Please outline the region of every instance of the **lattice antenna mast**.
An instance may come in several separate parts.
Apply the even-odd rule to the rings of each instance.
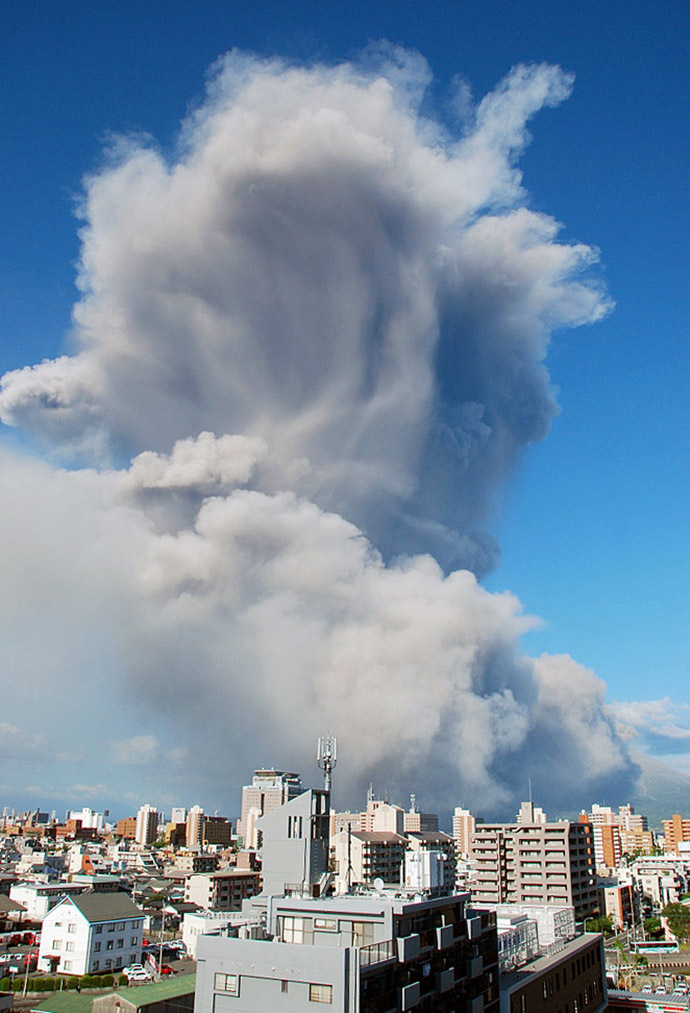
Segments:
[[[318,738],[317,755],[317,763],[324,773],[324,786],[326,791],[331,791],[332,781],[332,774],[337,762],[337,741],[335,737],[329,735]]]

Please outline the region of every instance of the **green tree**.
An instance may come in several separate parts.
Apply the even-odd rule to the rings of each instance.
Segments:
[[[659,917],[649,917],[644,919],[644,927],[647,934],[655,938],[662,934],[663,930]]]
[[[599,932],[607,936],[612,934],[613,930],[613,925],[612,918],[608,916],[601,916],[594,918],[587,918],[585,925],[586,931],[593,932]]]
[[[690,907],[680,903],[668,904],[663,910],[661,915],[667,919],[669,930],[678,940],[690,938]]]

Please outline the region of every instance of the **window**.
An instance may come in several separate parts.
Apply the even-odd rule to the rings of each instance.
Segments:
[[[96,935],[97,934],[101,934],[103,930],[103,926],[101,925],[97,925],[94,930]]]
[[[112,950],[113,948],[113,940],[108,940],[106,944],[107,950]]]
[[[310,984],[309,989],[309,1001],[323,1003],[332,1004],[332,985],[322,984]]]
[[[115,923],[109,923],[107,926],[107,932],[111,932],[115,931]]]
[[[137,920],[132,923],[132,929],[135,930],[140,928],[141,924],[142,923],[138,920]]]
[[[106,959],[105,962],[105,968],[109,970],[112,966],[112,960],[110,959]]]
[[[97,970],[99,969],[99,960],[94,960],[92,963],[92,970],[96,971]]]
[[[73,941],[69,941],[67,942],[66,943],[65,950],[71,952],[75,951],[74,950],[74,943]]]
[[[131,936],[131,946],[137,946],[138,942],[138,938],[137,936],[133,936],[132,938]]]
[[[336,931],[336,921],[332,919],[315,918],[314,923],[315,929],[319,929],[332,931]]]
[[[281,983],[281,993],[287,993],[288,991],[288,981],[286,980],[282,980]]]
[[[101,947],[101,943],[100,942],[96,942],[94,945],[94,952],[100,952]]]
[[[282,920],[282,938],[284,942],[289,943],[302,944],[304,941],[304,919],[290,916],[285,916]]]
[[[117,940],[117,948],[121,950],[124,946],[124,938],[121,938]]]
[[[374,942],[374,927],[372,922],[357,922],[353,921],[352,925],[353,939],[354,945],[362,947],[370,945]]]
[[[57,939],[52,941],[52,949],[57,950],[61,948],[61,939]]]
[[[72,969],[72,961],[70,960],[65,960],[63,965],[65,970],[69,970],[68,971]]]
[[[67,929],[68,933],[73,934],[76,932],[76,924],[74,923],[69,923],[67,927]]]
[[[235,974],[214,973],[214,990],[224,992],[231,995],[239,996],[239,976]]]
[[[125,923],[123,922],[119,922],[121,923],[117,923],[117,930],[120,931],[124,931],[125,929]]]

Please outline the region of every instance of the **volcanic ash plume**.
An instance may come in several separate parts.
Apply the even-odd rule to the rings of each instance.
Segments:
[[[214,71],[205,100],[184,125],[173,159],[138,139],[115,142],[106,164],[84,184],[80,300],[74,310],[76,353],[9,373],[1,380],[0,415],[71,461],[68,473],[16,458],[6,461],[29,497],[50,483],[58,529],[62,499],[113,565],[108,582],[82,556],[59,572],[71,600],[101,601],[106,615],[97,639],[122,671],[119,684],[135,691],[148,760],[157,753],[146,711],[156,700],[161,739],[171,725],[203,757],[208,777],[239,781],[256,763],[277,762],[308,768],[314,736],[328,726],[341,739],[343,789],[384,773],[388,786],[423,786],[438,805],[476,798],[485,809],[513,801],[529,771],[545,770],[542,795],[556,804],[575,786],[592,789],[628,778],[632,767],[605,711],[603,683],[568,658],[526,659],[515,645],[530,624],[513,595],[487,594],[476,580],[496,562],[496,545],[484,528],[491,502],[529,444],[544,437],[557,408],[544,361],[552,330],[598,320],[610,305],[588,270],[597,258],[591,247],[557,242],[558,224],[526,207],[517,164],[531,115],[568,97],[573,81],[557,67],[518,67],[470,112],[457,132],[421,113],[430,72],[418,56],[382,49],[376,66],[295,67],[231,53]],[[23,621],[36,628],[55,585],[26,593]],[[32,546],[26,515],[14,519],[24,558],[52,549]],[[64,621],[79,630],[82,614],[75,605]],[[39,666],[28,652],[22,663],[35,674]]]

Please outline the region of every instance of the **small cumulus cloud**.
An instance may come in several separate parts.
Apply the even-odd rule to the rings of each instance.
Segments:
[[[618,734],[626,741],[635,742],[636,747],[653,754],[670,756],[690,752],[690,705],[678,703],[666,697],[656,699],[641,701],[623,701],[613,702],[609,709],[615,721]]]
[[[152,763],[158,755],[158,743],[155,737],[150,735],[141,735],[113,742],[111,748],[112,762],[127,766],[142,766]]]

